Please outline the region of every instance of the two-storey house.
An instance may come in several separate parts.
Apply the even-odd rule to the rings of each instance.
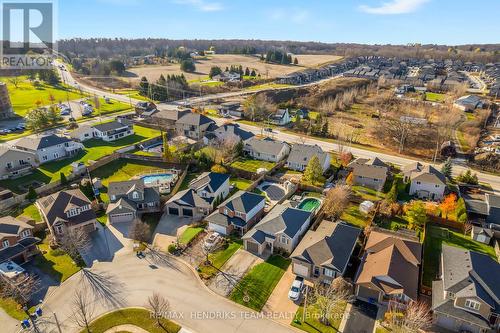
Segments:
[[[36,160],[36,156],[34,153],[21,150],[4,146],[0,146],[0,179],[15,178],[27,174],[31,172],[33,168],[37,166]]]
[[[234,231],[241,236],[249,230],[262,216],[264,212],[265,202],[265,197],[251,192],[239,191],[225,201],[211,214],[206,219],[208,225],[208,229],[212,230],[224,235],[228,235]]]
[[[304,171],[313,156],[317,156],[324,173],[330,166],[331,157],[329,153],[323,151],[322,148],[317,145],[295,144],[291,148],[291,150],[286,163],[286,167],[293,170],[300,171]]]
[[[422,199],[439,200],[443,198],[446,188],[446,177],[439,171],[431,165],[424,165],[418,162],[415,162],[403,168],[404,179],[411,182],[409,194]]]
[[[356,159],[348,165],[348,169],[352,172],[352,181],[353,185],[363,186],[377,191],[381,191],[387,179],[389,171],[388,165],[376,157],[371,159],[361,158]]]
[[[74,156],[83,150],[84,146],[80,143],[72,140],[66,137],[61,137],[54,134],[49,135],[39,135],[32,137],[25,137],[18,141],[14,146],[16,149],[28,152],[34,154],[38,164],[43,164],[55,160],[67,158]]]
[[[17,219],[11,216],[0,217],[0,264],[7,261],[11,261],[20,264],[27,262],[38,252],[36,245],[41,240],[38,238],[33,236],[34,227],[31,225],[19,219]]]
[[[249,156],[255,159],[266,161],[274,162],[278,162],[285,158],[290,152],[290,147],[287,143],[269,138],[265,138],[261,139],[253,137],[246,141],[244,145],[243,151]]]
[[[95,125],[93,126],[94,132],[94,137],[99,138],[103,140],[108,142],[117,140],[134,134],[134,130],[133,125],[131,121],[125,118],[118,118],[113,121]]]
[[[215,122],[206,116],[198,113],[191,112],[186,114],[179,118],[176,122],[176,131],[178,135],[187,137],[196,140],[201,140],[204,136],[206,132],[210,129],[210,126],[215,127]]]

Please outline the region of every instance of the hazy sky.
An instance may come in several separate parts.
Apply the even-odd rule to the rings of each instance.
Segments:
[[[231,0],[58,0],[58,34],[60,38],[83,37],[124,37],[128,38],[157,37],[176,39],[228,39],[232,38],[249,39],[268,39],[334,42],[383,43],[401,44],[414,42],[448,44],[485,43],[500,43],[500,0],[293,0]]]

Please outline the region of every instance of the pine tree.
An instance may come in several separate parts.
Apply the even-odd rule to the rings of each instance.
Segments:
[[[316,183],[321,179],[323,172],[323,170],[318,157],[317,155],[314,155],[309,161],[304,173],[304,180],[314,185]]]
[[[37,198],[37,194],[33,186],[30,186],[28,192],[27,197],[26,195],[26,199],[31,200],[35,200]]]
[[[250,76],[255,77],[256,75],[256,73],[254,69],[253,68],[250,74]]]
[[[171,161],[172,157],[172,153],[169,146],[168,140],[168,136],[166,132],[164,132],[163,135],[162,139],[163,143],[163,158],[165,162],[167,162]]]
[[[446,178],[451,179],[452,177],[452,169],[453,167],[451,158],[449,157],[442,166],[441,171],[446,177]]]
[[[60,174],[60,183],[63,185],[67,183],[67,179],[64,173],[62,171]]]
[[[146,77],[144,76],[143,76],[139,84],[139,94],[143,96],[147,96],[149,91],[149,83]]]
[[[250,71],[248,67],[246,67],[245,72],[245,76],[250,76]]]

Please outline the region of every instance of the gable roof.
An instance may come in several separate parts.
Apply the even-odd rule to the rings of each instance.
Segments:
[[[260,203],[265,200],[265,197],[261,195],[255,193],[243,191],[240,190],[231,197],[222,203],[219,207],[226,207],[232,211],[236,211],[244,213],[248,213]]]
[[[410,177],[413,182],[415,180],[418,181],[430,183],[446,185],[446,178],[442,173],[432,166],[428,164],[424,166],[418,171],[416,171],[412,172]]]
[[[214,133],[222,136],[226,135],[233,134],[237,136],[242,140],[245,141],[255,136],[252,132],[251,132],[243,130],[238,124],[225,124],[213,130]]]
[[[124,181],[116,182],[110,182],[108,186],[108,196],[111,198],[113,195],[118,196],[127,195],[130,191],[134,189],[140,192],[144,192],[144,180],[142,179],[137,179],[133,180]]]
[[[124,124],[116,120],[110,122],[94,125],[93,128],[101,132],[105,132],[120,129],[129,125],[125,124]]]
[[[96,215],[92,208],[72,217],[67,217],[65,211],[69,204],[78,207],[80,207],[91,204],[90,200],[78,189],[73,189],[71,190],[63,190],[44,197],[37,200],[37,207],[42,210],[43,214],[47,217],[47,222],[52,226],[56,221],[60,221],[69,225],[78,225],[96,219]]]
[[[230,174],[224,174],[212,172],[203,172],[200,176],[193,180],[189,184],[189,188],[194,190],[198,192],[202,190],[206,191],[210,193],[214,193],[230,178]]]
[[[290,153],[288,157],[287,162],[301,164],[299,165],[307,164],[312,157],[316,155],[320,161],[320,165],[323,165],[328,157],[328,153],[324,152],[321,147],[317,145],[293,144]]]
[[[25,222],[15,218],[11,216],[3,216],[5,217],[0,217],[0,238],[6,236],[17,236],[22,230],[27,229],[33,229],[34,227]]]
[[[198,126],[211,123],[214,123],[214,121],[204,115],[198,113],[194,113],[193,112],[182,115],[177,121],[177,123],[191,125],[196,125]]]
[[[387,233],[380,231],[371,231],[367,242],[365,248],[367,254],[365,260],[362,264],[359,275],[356,281],[357,284],[370,284],[387,294],[394,294],[403,293],[412,299],[416,301],[418,293],[419,266],[421,262],[421,244],[417,241],[404,238],[392,233]]]
[[[72,141],[68,138],[58,136],[54,134],[49,135],[29,137],[25,137],[18,141],[15,145],[15,147],[19,147],[30,150],[37,150],[46,148]]]
[[[293,208],[278,204],[258,223],[254,227],[253,229],[246,233],[243,237],[243,239],[254,238],[253,235],[259,231],[274,238],[276,234],[283,233],[292,239],[296,235],[302,227],[311,217],[312,213],[299,209]]]
[[[192,189],[187,189],[182,191],[177,192],[172,198],[167,201],[170,202],[174,202],[180,206],[197,207],[204,207],[206,208],[211,207],[210,202],[206,199],[201,197]]]
[[[272,155],[278,155],[282,151],[284,147],[286,147],[287,143],[269,138],[260,139],[254,137],[245,142],[245,148],[250,148],[254,151]]]
[[[10,147],[2,145],[0,145],[0,158],[10,153],[19,153],[27,155],[34,158],[35,156],[35,154],[34,153],[18,149],[14,147]]]
[[[296,258],[307,262],[315,266],[323,266],[337,271],[343,274],[347,266],[348,262],[356,244],[357,239],[361,233],[361,229],[342,223],[335,223],[327,221],[323,221],[322,224],[331,224],[335,226],[332,232],[328,235],[307,246],[298,253],[295,250],[291,258]],[[302,241],[307,240],[308,235],[306,235]]]
[[[189,110],[173,110],[167,109],[169,110],[161,110],[155,113],[153,117],[163,119],[176,121],[183,116],[192,112]]]

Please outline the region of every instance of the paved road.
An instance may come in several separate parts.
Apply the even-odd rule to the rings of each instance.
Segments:
[[[154,292],[158,292],[169,300],[171,307],[171,318],[194,332],[212,333],[231,332],[253,333],[258,332],[292,332],[293,328],[282,325],[268,319],[259,318],[257,314],[209,291],[198,279],[190,268],[167,255],[154,253],[148,253],[145,259],[138,259],[128,246],[116,253],[112,262],[96,262],[92,267],[74,275],[59,288],[45,299],[43,307],[47,314],[56,313],[63,326],[63,332],[68,333],[79,331],[72,320],[71,300],[76,290],[85,290],[92,297],[95,316],[113,309],[128,306],[145,306],[147,299]],[[47,332],[53,332],[54,327],[49,322]]]

